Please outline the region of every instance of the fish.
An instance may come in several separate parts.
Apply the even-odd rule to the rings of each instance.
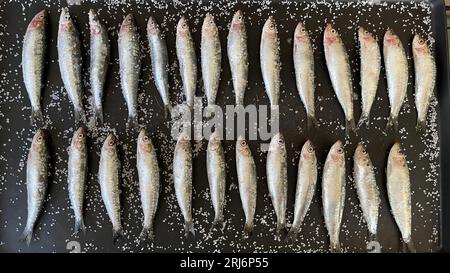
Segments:
[[[234,15],[229,29],[229,33],[227,39],[227,53],[231,72],[234,94],[235,92],[235,101],[236,105],[244,105],[244,97],[248,81],[248,68],[249,64],[248,59],[247,36],[244,15],[239,9]]]
[[[391,148],[389,153],[386,171],[387,181],[387,188],[388,198],[392,214],[401,233],[403,246],[404,251],[415,252],[415,248],[411,236],[411,195],[409,171],[405,155],[402,153],[400,143],[396,142]]]
[[[176,40],[176,51],[178,59],[181,77],[182,78],[183,88],[186,103],[191,110],[193,107],[195,94],[197,82],[197,62],[194,44],[186,17],[182,16],[179,21],[177,25]]]
[[[294,242],[300,230],[303,221],[307,213],[312,200],[315,193],[318,174],[317,167],[317,159],[315,149],[311,141],[307,139],[302,148],[298,165],[297,182],[295,197],[294,216],[294,220],[288,234],[287,238],[291,239]]]
[[[74,233],[76,234],[81,230],[85,233],[85,228],[83,216],[83,208],[85,188],[87,177],[87,162],[88,158],[87,154],[86,131],[83,127],[79,127],[75,132],[72,138],[68,153],[68,189],[71,206],[74,212],[75,220]]]
[[[143,240],[149,239],[154,240],[154,218],[157,211],[159,196],[161,188],[160,183],[160,171],[156,151],[152,141],[147,132],[146,129],[142,128],[139,134],[137,144],[137,155],[136,159],[139,181],[139,185],[141,201],[144,217],[143,228],[140,235],[140,239]]]
[[[46,10],[42,10],[34,16],[28,26],[24,36],[22,52],[22,68],[24,84],[31,104],[31,124],[35,123],[39,119],[43,119],[43,115],[41,105],[41,95],[43,87],[43,81],[46,50],[46,24],[48,15]]]
[[[381,57],[378,42],[372,34],[362,27],[359,27],[358,32],[358,37],[360,48],[360,66],[361,88],[361,95],[362,113],[359,121],[357,125],[358,128],[365,123],[368,127],[370,120],[370,114],[373,103],[376,96],[381,68]]]
[[[296,83],[299,95],[306,111],[307,119],[307,127],[311,128],[316,124],[315,109],[315,88],[314,65],[314,55],[311,40],[307,31],[303,23],[299,22],[296,27],[294,34],[293,57]]]
[[[174,152],[173,167],[174,182],[176,198],[185,221],[184,225],[185,237],[187,237],[190,233],[195,237],[195,230],[193,225],[192,210],[192,150],[189,136],[185,130],[179,135]]]
[[[270,102],[271,108],[275,108],[279,106],[280,88],[280,82],[281,84],[280,75],[281,65],[279,53],[280,43],[279,44],[278,32],[275,20],[273,16],[269,16],[265,23],[263,27],[261,38],[260,49],[260,62],[262,75],[266,93],[269,98]]]
[[[102,124],[103,122],[103,108],[102,103],[105,83],[110,57],[110,45],[107,30],[104,25],[99,19],[97,14],[92,8],[89,11],[90,41],[90,83],[94,101],[94,112],[95,120]]]
[[[365,220],[369,231],[370,241],[378,241],[377,236],[378,219],[380,202],[380,195],[375,176],[374,168],[370,157],[362,143],[359,142],[353,156],[354,168],[353,167],[355,185],[363,214]]]
[[[413,40],[413,54],[415,74],[415,102],[417,113],[417,120],[416,127],[417,131],[423,131],[426,126],[426,118],[430,102],[436,83],[436,63],[433,55],[425,39],[423,39],[420,35],[416,34]]]
[[[207,117],[212,115],[219,87],[221,68],[221,47],[218,29],[214,21],[214,18],[211,14],[207,13],[202,24],[201,41],[201,60],[202,78],[203,80],[205,93],[207,97],[207,102],[208,104],[206,110]]]
[[[390,106],[390,115],[386,126],[386,130],[393,126],[395,131],[398,131],[398,116],[405,99],[407,93],[408,77],[408,65],[405,50],[400,39],[392,30],[388,29],[384,35],[383,48],[384,61],[386,72],[387,83]]]
[[[124,19],[121,26],[118,40],[119,56],[120,78],[122,92],[128,107],[128,113],[127,128],[131,127],[138,128],[139,124],[138,123],[137,100],[139,85],[139,81],[141,66],[141,57],[139,37],[133,14],[128,14]]]
[[[220,226],[224,227],[224,219],[223,210],[225,203],[226,170],[225,157],[221,142],[221,139],[218,133],[216,131],[212,133],[209,139],[207,150],[206,166],[212,204],[214,209],[215,215],[211,230],[216,226]]]
[[[57,42],[58,58],[59,66],[62,79],[65,88],[74,107],[74,115],[76,124],[81,121],[85,122],[85,116],[82,101],[83,96],[82,73],[82,60],[80,40],[80,34],[71,18],[68,8],[62,8],[59,22],[59,26]]]
[[[150,17],[147,24],[147,34],[149,45],[151,59],[152,73],[155,83],[157,89],[160,95],[164,105],[165,113],[166,117],[171,115],[172,107],[170,100],[169,89],[169,77],[168,79],[169,64],[167,48],[165,39],[161,32],[158,24],[154,18]]]
[[[121,221],[120,190],[120,163],[117,151],[117,140],[113,133],[109,133],[103,144],[101,152],[98,177],[99,181],[102,199],[113,227],[113,243],[117,242],[120,236],[123,236],[123,229]]]
[[[330,239],[330,246],[331,252],[341,252],[339,237],[340,230],[345,200],[345,185],[346,181],[345,154],[342,142],[338,139],[331,148],[327,156],[323,171],[322,186],[322,192],[323,212],[326,226]]]
[[[49,157],[45,131],[42,129],[37,129],[32,141],[27,160],[26,171],[27,201],[27,216],[26,225],[22,234],[20,237],[20,241],[26,241],[28,247],[31,241],[35,225],[42,209],[47,195],[48,181],[48,170]]]
[[[350,65],[345,46],[338,32],[334,29],[332,25],[328,24],[325,29],[324,34],[324,48],[326,63],[333,89],[343,110],[346,122],[345,126],[346,136],[351,132],[349,131],[355,131],[355,125],[353,109],[353,89],[352,85]]]
[[[254,220],[256,207],[257,195],[257,181],[256,166],[252,155],[251,150],[244,138],[245,137],[239,136],[236,143],[236,166],[239,192],[243,210],[245,215],[245,223],[243,231],[245,236],[250,236],[252,233],[254,225]]]

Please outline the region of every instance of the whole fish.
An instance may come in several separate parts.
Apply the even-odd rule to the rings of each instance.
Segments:
[[[35,225],[43,206],[47,194],[48,180],[48,153],[45,133],[43,129],[37,129],[32,142],[28,155],[26,171],[27,197],[27,219],[25,228],[20,238],[21,241],[26,241],[28,247],[31,241]]]
[[[68,187],[71,206],[74,212],[75,222],[74,232],[78,233],[80,229],[85,233],[85,227],[83,217],[83,207],[85,187],[87,176],[87,156],[86,133],[84,128],[80,126],[72,138],[68,153]]]
[[[267,181],[269,192],[275,211],[277,218],[277,226],[276,231],[278,234],[285,229],[286,223],[286,216],[285,218],[287,201],[287,154],[283,134],[279,133],[273,136],[269,146],[269,151],[268,151],[266,167],[267,175]]]
[[[153,17],[150,17],[148,21],[147,28],[147,33],[149,44],[153,77],[155,82],[156,87],[163,101],[166,115],[167,116],[170,114],[172,106],[171,107],[169,92],[169,81],[168,77],[169,65],[167,48],[165,40],[156,21]]]
[[[365,220],[370,234],[370,241],[377,241],[377,232],[379,209],[380,201],[379,190],[377,186],[373,165],[369,156],[363,145],[359,143],[355,151],[353,159],[354,163],[354,178],[358,196],[363,214]]]
[[[250,236],[253,230],[257,196],[257,180],[256,167],[250,148],[245,140],[242,136],[239,136],[236,143],[236,165],[238,182],[240,197],[242,203],[242,207],[246,218],[243,232],[245,236]]]
[[[244,105],[244,96],[246,89],[248,81],[248,68],[247,37],[244,17],[242,12],[239,10],[234,14],[229,31],[227,42],[227,50],[231,73],[232,77],[233,87],[235,95],[236,105]]]
[[[81,121],[85,121],[85,117],[82,102],[83,93],[82,78],[82,60],[80,44],[80,35],[70,16],[68,8],[62,8],[59,22],[59,26],[57,42],[58,58],[61,75],[64,86],[74,107],[75,124]]]
[[[120,29],[118,41],[119,55],[120,76],[122,92],[127,104],[128,110],[128,116],[127,127],[131,127],[138,128],[137,98],[139,85],[139,81],[141,66],[141,57],[139,39],[139,34],[138,34],[134,19],[133,14],[128,14],[123,21]]]
[[[381,67],[381,59],[379,46],[377,41],[373,35],[362,27],[360,27],[358,31],[358,38],[360,46],[360,66],[361,88],[362,112],[360,119],[357,126],[359,127],[365,123],[369,126],[371,108],[375,98],[378,86],[379,78]]]
[[[187,105],[192,109],[193,107],[196,87],[197,81],[197,62],[194,44],[189,27],[187,20],[182,16],[179,21],[177,26],[176,41],[176,50],[179,64],[180,68],[180,72],[183,84],[183,88]]]
[[[226,171],[225,158],[223,149],[221,144],[221,140],[219,134],[215,131],[210,137],[207,150],[207,172],[212,203],[215,213],[214,221],[211,230],[214,226],[218,225],[223,227],[224,223],[223,209],[225,202]]]
[[[316,189],[317,177],[317,160],[314,146],[312,145],[311,141],[307,140],[302,148],[298,166],[297,182],[295,198],[294,216],[294,220],[287,236],[294,242],[300,229],[301,225],[307,213]]]
[[[426,126],[426,118],[429,105],[435,87],[436,79],[436,65],[435,60],[426,42],[423,38],[416,34],[413,40],[413,52],[415,75],[415,103],[417,111],[417,123],[416,127],[418,131],[424,130]]]
[[[123,230],[121,222],[120,192],[120,162],[118,156],[116,144],[117,144],[117,140],[111,132],[107,137],[102,147],[100,159],[98,176],[100,185],[101,194],[104,204],[113,227],[113,243],[115,243],[119,237],[123,235]]]
[[[409,171],[405,155],[401,152],[401,147],[399,143],[395,143],[392,147],[389,154],[386,172],[387,178],[387,187],[388,197],[392,213],[399,229],[401,233],[403,244],[403,248],[411,252],[415,252],[414,246],[411,237],[411,199],[410,182]]]
[[[34,123],[36,119],[42,119],[41,99],[41,95],[43,87],[43,78],[46,44],[46,22],[48,15],[46,11],[42,10],[33,17],[27,28],[24,38],[22,52],[22,67],[24,83],[31,105],[31,123]]]
[[[355,131],[355,124],[353,110],[353,91],[350,66],[347,53],[343,42],[337,31],[333,28],[331,24],[328,24],[324,32],[324,49],[326,62],[331,82],[334,90],[344,112],[346,121],[346,134],[349,134],[350,130]]]
[[[136,159],[139,181],[139,186],[142,206],[144,217],[144,222],[142,231],[140,235],[141,240],[149,239],[153,240],[154,236],[154,219],[157,209],[160,190],[160,171],[155,148],[146,130],[142,128],[139,134],[137,144],[137,155]]]
[[[388,91],[390,106],[390,114],[386,129],[393,126],[396,132],[398,129],[398,116],[407,93],[408,77],[408,65],[405,51],[401,41],[398,36],[388,29],[384,36],[383,49],[384,61],[386,72]]]
[[[202,25],[201,46],[201,59],[202,77],[204,84],[204,88],[207,99],[208,106],[207,107],[207,115],[211,115],[214,110],[215,103],[220,81],[221,63],[221,48],[218,30],[212,15],[208,13],[205,17]]]
[[[104,87],[108,68],[110,53],[110,47],[107,29],[105,27],[100,21],[94,10],[90,9],[89,13],[90,37],[90,82],[94,100],[94,109],[95,119],[102,123],[103,123],[103,110],[102,103]]]
[[[260,50],[260,62],[262,75],[265,87],[266,93],[269,98],[270,102],[272,108],[279,106],[280,86],[281,81],[280,78],[280,72],[281,66],[279,52],[280,47],[277,28],[275,20],[273,16],[269,16],[265,23],[263,27],[261,39]]]
[[[189,135],[183,131],[179,136],[176,145],[174,153],[173,166],[174,182],[176,197],[185,221],[184,226],[186,238],[188,236],[189,232],[195,235],[195,231],[193,226],[192,211],[192,150]]]
[[[307,125],[309,129],[316,123],[315,112],[315,91],[314,68],[314,56],[311,41],[308,33],[303,23],[299,22],[295,30],[294,35],[293,57],[294,63],[295,75],[297,88],[302,102],[306,110],[307,118]]]
[[[330,244],[331,252],[341,252],[339,237],[341,223],[345,199],[345,183],[346,179],[345,160],[345,155],[342,142],[338,140],[331,148],[327,156],[323,171],[322,188],[323,214],[324,213],[325,224],[330,238]]]

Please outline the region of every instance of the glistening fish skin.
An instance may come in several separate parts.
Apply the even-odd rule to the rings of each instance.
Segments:
[[[330,23],[328,24],[324,32],[324,49],[326,62],[331,82],[334,90],[344,112],[346,121],[346,134],[349,134],[350,130],[355,131],[355,126],[353,108],[353,91],[350,66],[347,53],[343,42],[340,36]]]
[[[401,152],[401,147],[399,143],[395,143],[392,147],[389,154],[386,172],[387,178],[387,190],[390,207],[396,223],[401,233],[403,243],[406,244],[407,249],[411,252],[415,252],[415,251],[411,237],[411,195],[409,171],[405,155]]]
[[[425,39],[416,34],[413,41],[413,52],[415,75],[415,102],[417,113],[417,122],[416,129],[420,131],[424,130],[426,126],[426,118],[429,105],[435,86],[436,80],[436,65],[435,60]]]
[[[84,128],[80,127],[73,135],[69,149],[68,166],[68,181],[69,197],[72,208],[74,212],[75,220],[74,232],[78,233],[80,229],[85,233],[85,227],[83,217],[83,208],[85,187],[87,176],[87,155],[86,132]]]
[[[235,97],[236,105],[244,105],[244,97],[247,86],[248,80],[248,65],[247,38],[245,23],[244,17],[242,11],[238,10],[234,15],[230,27],[227,42],[227,49],[229,62],[232,78],[233,86]]]
[[[79,32],[73,22],[69,13],[68,8],[63,8],[60,16],[58,36],[57,40],[58,58],[61,75],[64,86],[74,107],[75,123],[81,121],[85,121],[85,117],[82,102],[83,93],[82,78],[82,68],[81,63],[82,61]]]
[[[173,166],[174,182],[176,197],[185,222],[184,224],[185,236],[187,237],[189,233],[196,234],[193,226],[192,211],[192,152],[190,138],[186,132],[182,132],[179,136],[177,142],[174,153]]]
[[[25,228],[19,240],[26,240],[28,247],[31,241],[35,224],[43,206],[46,197],[48,184],[48,152],[45,133],[43,129],[38,129],[35,134],[28,154],[26,170],[27,198],[27,219]]]
[[[236,143],[236,165],[238,182],[240,197],[242,203],[242,207],[246,218],[244,228],[244,235],[248,236],[252,234],[253,229],[255,212],[256,208],[257,192],[257,180],[256,167],[250,148],[245,140],[242,136],[239,136]]]
[[[386,72],[388,91],[390,106],[390,114],[386,129],[393,126],[396,132],[398,129],[398,116],[405,99],[407,93],[408,77],[408,65],[405,51],[401,41],[398,36],[394,34],[391,30],[387,30],[384,36],[383,49],[384,61]]]
[[[370,120],[370,113],[377,91],[381,66],[381,58],[379,46],[377,41],[372,34],[363,28],[361,26],[358,31],[358,38],[360,46],[360,65],[361,89],[362,113],[358,124],[358,128],[365,123],[368,125]]]
[[[280,88],[280,72],[281,66],[279,52],[279,44],[278,33],[276,23],[274,18],[271,15],[266,21],[263,27],[261,38],[260,49],[260,60],[261,70],[267,96],[269,97],[270,103],[272,108],[279,106]]]
[[[295,30],[294,35],[293,57],[295,72],[296,83],[300,98],[306,110],[307,118],[307,125],[309,129],[316,123],[315,112],[315,90],[314,67],[314,56],[311,41],[308,33],[303,23],[299,22]]]
[[[346,179],[345,156],[342,142],[338,140],[331,148],[327,156],[323,171],[322,186],[322,198],[325,223],[330,239],[330,247],[332,252],[341,252],[340,245],[339,236],[345,199],[345,181]]]
[[[42,119],[41,100],[41,96],[43,85],[43,78],[46,44],[46,28],[47,12],[43,10],[36,14],[28,26],[24,38],[22,52],[22,67],[24,83],[31,105],[31,123],[34,123],[36,119]]]
[[[128,117],[127,126],[137,128],[138,126],[137,98],[138,94],[140,72],[141,68],[141,57],[139,40],[139,36],[135,22],[132,14],[128,14],[124,19],[121,26],[118,40],[119,56],[120,76],[122,92],[128,107]]]
[[[154,239],[154,219],[157,209],[160,190],[160,171],[155,148],[146,130],[141,128],[138,138],[137,145],[137,158],[136,158],[139,181],[139,185],[141,201],[144,217],[143,229],[140,235],[140,240],[150,239]]]
[[[354,165],[354,179],[360,204],[370,235],[370,241],[377,241],[377,232],[379,209],[380,200],[379,191],[375,177],[374,168],[368,153],[364,148],[363,144],[359,143],[356,149],[353,157]]]
[[[318,174],[317,169],[317,160],[314,147],[311,142],[312,141],[307,140],[302,148],[298,166],[297,182],[295,198],[294,216],[294,220],[290,229],[288,236],[293,242],[296,239],[297,235],[300,230],[301,225],[307,213],[316,189],[317,178]]]
[[[119,237],[123,235],[123,230],[121,222],[120,193],[120,163],[117,151],[117,140],[111,132],[107,137],[102,147],[100,159],[98,179],[99,179],[101,194],[104,204],[113,227],[113,243],[116,242]]]
[[[91,9],[89,12],[90,38],[90,80],[91,90],[94,100],[94,112],[96,120],[103,124],[103,109],[102,104],[104,88],[108,68],[110,53],[110,45],[107,30],[103,24],[100,21],[95,11]]]
[[[278,133],[272,137],[269,147],[266,164],[267,180],[268,189],[277,218],[277,226],[276,231],[278,234],[285,229],[286,224],[286,220],[287,190],[287,154],[284,139],[282,133]]]

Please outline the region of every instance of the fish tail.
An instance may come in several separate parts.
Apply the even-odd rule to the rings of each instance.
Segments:
[[[250,237],[252,235],[253,231],[253,222],[246,222],[244,226],[243,232],[245,237]]]
[[[127,120],[127,124],[126,125],[127,129],[131,129],[132,128],[137,130],[139,127],[138,120],[138,116],[136,115],[129,115]]]
[[[154,239],[154,232],[153,227],[146,227],[144,226],[140,234],[139,239],[142,241],[148,240],[153,241]]]
[[[102,106],[98,106],[100,107],[96,107],[94,112],[96,121],[99,123],[97,124],[103,124],[103,111]]]
[[[185,237],[189,237],[188,236],[190,232],[194,237],[195,235],[195,231],[192,220],[190,221],[185,221],[184,227],[185,233]]]
[[[355,123],[355,121],[353,117],[349,120],[346,119],[345,130],[346,135],[348,136],[350,133],[351,132],[355,132],[356,128]]]
[[[331,253],[341,253],[342,251],[341,249],[339,240],[335,241],[331,241],[330,246]]]
[[[395,131],[398,131],[398,117],[395,117],[391,114],[389,117],[386,127],[386,131],[391,127],[393,127]]]
[[[121,227],[117,229],[113,228],[113,236],[112,238],[113,244],[116,244],[121,236],[123,236],[123,231],[122,227]]]
[[[85,114],[83,109],[81,108],[75,108],[74,111],[75,123],[77,124],[86,122],[85,121]]]
[[[43,113],[41,109],[41,108],[36,107],[38,108],[32,108],[31,117],[31,125],[32,125],[38,120],[43,120]]]
[[[208,104],[206,108],[206,111],[205,116],[208,118],[215,116],[215,106],[217,105],[213,104]]]
[[[22,242],[26,242],[28,248],[30,245],[33,233],[33,228],[27,225],[19,238],[19,241]]]
[[[80,230],[85,234],[86,230],[86,228],[84,224],[84,219],[81,217],[80,219],[76,219],[75,222],[74,230],[74,234],[78,234]]]
[[[289,242],[294,243],[296,241],[298,233],[299,233],[299,228],[292,226],[289,231],[286,238],[286,242]]]
[[[426,127],[426,120],[422,120],[418,119],[416,125],[416,131],[422,133],[420,132],[424,132]]]
[[[366,124],[366,127],[370,126],[369,125],[370,118],[370,114],[368,113],[364,113],[364,112],[362,113],[357,125],[357,128],[359,128],[364,124]]]
[[[376,233],[369,233],[369,241],[374,242],[378,242],[378,237]]]
[[[170,104],[168,104],[164,106],[165,117],[166,119],[171,117],[172,115],[172,105]]]
[[[279,221],[277,221],[276,234],[278,235],[282,235],[282,233],[284,233],[286,229],[286,225],[285,222]]]
[[[314,115],[307,114],[307,126],[308,130],[309,130],[316,127],[317,123],[317,121]]]
[[[210,229],[210,232],[215,229],[215,227],[219,226],[220,229],[223,230],[225,226],[225,222],[224,221],[223,216],[216,218],[213,222]]]
[[[403,240],[402,243],[402,251],[405,253],[416,253],[416,250],[414,244],[411,239],[407,240]]]

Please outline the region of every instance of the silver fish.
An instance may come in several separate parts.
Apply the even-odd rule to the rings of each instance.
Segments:
[[[236,165],[238,182],[240,197],[242,203],[242,207],[246,218],[244,229],[243,231],[245,236],[250,236],[253,230],[254,222],[254,217],[256,208],[257,192],[257,180],[256,167],[250,148],[245,140],[242,136],[239,136],[236,143]]]
[[[196,87],[197,81],[197,62],[194,44],[189,27],[187,20],[182,16],[179,21],[177,26],[176,41],[176,50],[179,64],[180,68],[180,72],[183,84],[183,88],[187,105],[192,109],[194,101]]]
[[[379,209],[380,200],[379,191],[376,181],[373,165],[369,156],[363,145],[359,143],[356,149],[353,157],[354,165],[354,178],[358,196],[363,214],[365,220],[370,234],[370,241],[377,241],[377,233]]]
[[[436,83],[436,65],[435,60],[426,41],[418,35],[415,35],[413,41],[413,52],[415,75],[415,103],[417,111],[417,123],[416,127],[418,131],[424,130],[426,126],[426,118],[429,105]]]
[[[177,142],[174,153],[173,167],[174,182],[176,197],[185,221],[184,226],[186,238],[188,236],[189,232],[195,235],[195,231],[193,226],[192,211],[192,152],[190,138],[186,132],[182,132],[179,136]]]
[[[138,34],[134,19],[133,14],[128,14],[123,21],[120,29],[118,41],[119,53],[120,76],[122,92],[127,104],[128,110],[128,116],[127,127],[131,127],[138,128],[137,98],[138,94],[140,72],[141,68],[141,57],[139,39],[139,34]]]
[[[337,31],[333,28],[331,24],[328,24],[324,32],[324,49],[326,62],[331,82],[334,90],[344,112],[346,121],[345,129],[348,136],[350,130],[355,131],[355,124],[353,110],[353,91],[350,66],[347,53],[343,42]]]
[[[116,144],[117,144],[117,140],[111,132],[107,137],[102,147],[100,159],[98,176],[99,180],[101,193],[104,204],[113,227],[113,243],[116,242],[119,237],[123,235],[123,230],[121,222],[120,192],[120,162],[118,156]]]
[[[228,56],[232,78],[234,92],[236,97],[236,105],[244,105],[244,97],[247,86],[248,80],[248,68],[247,37],[245,23],[243,13],[239,10],[234,14],[229,31],[227,42],[227,48]]]
[[[24,38],[22,52],[22,67],[24,83],[31,103],[31,123],[34,123],[36,119],[42,119],[41,99],[41,95],[43,87],[43,78],[46,44],[46,22],[48,15],[46,11],[42,10],[33,17],[27,28]]]
[[[324,213],[325,224],[330,238],[330,247],[332,252],[341,252],[339,237],[341,223],[345,199],[345,183],[346,179],[345,160],[345,155],[342,142],[338,140],[331,148],[327,156],[323,171],[322,188],[323,214]]]
[[[314,56],[311,41],[308,33],[303,23],[299,22],[295,30],[294,35],[293,57],[294,63],[296,83],[299,94],[306,111],[307,117],[307,125],[309,129],[316,123],[315,112],[315,90],[314,67]]]
[[[95,119],[102,123],[103,123],[103,109],[102,104],[104,88],[108,68],[110,53],[110,47],[107,29],[105,27],[100,21],[95,11],[91,9],[89,12],[90,38],[90,83],[94,101],[94,108]]]
[[[260,49],[260,62],[262,75],[265,87],[266,93],[269,98],[270,102],[272,108],[279,106],[280,88],[280,72],[281,66],[279,52],[280,47],[277,28],[275,20],[273,16],[269,16],[265,23],[263,27],[261,38]]]
[[[59,26],[57,42],[58,58],[61,75],[64,86],[74,107],[75,123],[81,121],[85,121],[85,117],[82,102],[83,93],[82,78],[82,60],[80,44],[80,35],[70,16],[68,8],[62,8],[59,22]]]
[[[144,222],[142,231],[140,235],[141,240],[149,239],[153,240],[154,236],[154,219],[157,209],[160,190],[160,171],[155,148],[146,130],[144,128],[140,130],[137,143],[137,158],[136,158],[139,181],[139,185],[142,207],[144,215]]]
[[[387,187],[388,197],[392,213],[399,229],[401,233],[404,251],[406,247],[410,252],[415,252],[414,246],[411,237],[411,195],[409,171],[405,156],[401,151],[401,147],[399,143],[395,143],[392,147],[389,154],[386,172],[387,178]]]
[[[317,160],[314,146],[312,145],[311,141],[307,140],[302,148],[298,166],[297,182],[295,198],[294,216],[294,220],[287,237],[293,241],[295,240],[300,229],[302,223],[307,213],[316,189],[317,177],[318,177],[317,170]]]
[[[85,233],[85,228],[83,216],[83,207],[85,187],[87,176],[87,156],[86,133],[85,128],[81,127],[73,134],[68,154],[68,187],[71,206],[74,212],[75,222],[74,232],[78,233],[80,229]]]
[[[153,77],[155,82],[156,87],[163,101],[166,115],[170,114],[172,106],[171,107],[169,92],[169,82],[168,75],[169,65],[167,48],[165,40],[156,21],[153,17],[150,17],[148,21],[147,28],[147,33],[149,44]]]
[[[398,116],[405,99],[407,93],[408,77],[408,65],[405,51],[401,41],[398,36],[388,29],[384,36],[383,49],[384,61],[386,72],[388,91],[390,106],[390,114],[386,129],[393,126],[396,132],[398,129]]]
[[[31,241],[35,225],[43,206],[47,194],[48,180],[48,152],[45,133],[43,129],[37,129],[32,142],[28,155],[26,171],[27,197],[27,218],[26,225],[20,239],[22,241],[26,241],[28,247]]]
[[[381,58],[379,46],[377,41],[373,35],[362,27],[360,27],[358,31],[358,38],[360,46],[360,67],[361,87],[362,113],[357,126],[359,127],[365,123],[368,125],[370,120],[370,113],[377,91],[381,66]]]

